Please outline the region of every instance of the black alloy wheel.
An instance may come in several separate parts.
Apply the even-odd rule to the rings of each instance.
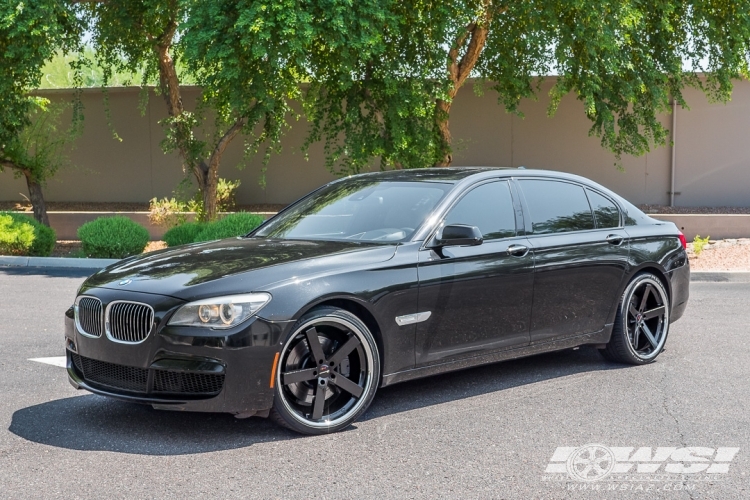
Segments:
[[[631,364],[645,364],[653,362],[663,350],[668,335],[670,306],[668,295],[661,281],[654,274],[644,273],[635,276],[626,289],[619,305],[611,338],[605,349],[600,351],[605,357],[614,361]]]
[[[376,342],[366,325],[352,313],[338,308],[324,307],[312,311],[301,318],[281,350],[276,373],[274,406],[272,417],[278,423],[293,430],[308,434],[324,434],[338,431],[350,425],[368,408],[375,394],[380,377],[380,361]]]

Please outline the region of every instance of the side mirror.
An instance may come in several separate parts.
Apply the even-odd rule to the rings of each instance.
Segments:
[[[447,225],[438,230],[430,245],[431,248],[440,248],[448,246],[474,246],[482,244],[483,238],[481,231],[476,226],[472,226],[460,224]]]

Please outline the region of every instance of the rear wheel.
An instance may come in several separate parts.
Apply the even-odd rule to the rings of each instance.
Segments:
[[[338,308],[325,307],[314,310],[302,317],[295,327],[292,334],[282,347],[276,372],[274,406],[270,416],[278,423],[295,431],[307,434],[324,434],[338,431],[347,427],[365,412],[374,397],[380,377],[380,360],[375,340],[366,325],[352,313]]]
[[[623,294],[617,312],[611,338],[605,349],[601,350],[602,355],[608,359],[619,362],[638,365],[651,363],[663,350],[668,335],[670,303],[668,295],[660,280],[652,273],[642,273],[633,278]]]

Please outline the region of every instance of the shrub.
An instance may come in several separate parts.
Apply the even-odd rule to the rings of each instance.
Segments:
[[[242,182],[240,180],[232,181],[220,178],[217,185],[217,205],[218,211],[222,212],[232,210],[236,204],[236,192]]]
[[[260,216],[255,214],[239,212],[241,213],[230,214],[219,220],[204,225],[202,230],[196,237],[195,242],[206,241],[241,236],[250,232],[261,224],[264,219]]]
[[[195,242],[198,235],[204,228],[205,224],[194,222],[188,222],[176,226],[170,229],[165,233],[163,238],[168,247],[172,247],[191,243]]]
[[[0,254],[26,256],[49,256],[54,248],[56,240],[56,235],[53,229],[40,223],[28,216],[21,214],[5,212],[0,212]]]
[[[82,243],[83,252],[89,257],[102,258],[116,258],[120,259],[143,252],[149,240],[149,233],[144,227],[124,216],[117,216],[113,217],[102,217],[87,223],[79,228],[77,234]]]
[[[694,252],[696,256],[702,252],[704,248],[709,242],[710,237],[709,236],[702,238],[697,234],[694,239],[692,247]]]
[[[197,220],[203,220],[205,215],[203,208],[203,202],[201,193],[197,192],[190,198],[186,192],[183,184],[177,189],[175,197],[158,199],[154,198],[150,200],[149,213],[149,219],[152,224],[173,227],[184,224],[188,218],[186,212],[195,212]],[[242,181],[231,181],[220,178],[217,185],[217,208],[220,213],[234,208],[236,201],[236,192]]]

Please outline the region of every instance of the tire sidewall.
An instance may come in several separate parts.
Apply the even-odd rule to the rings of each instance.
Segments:
[[[632,358],[632,362],[638,364],[648,364],[653,362],[664,349],[669,333],[669,315],[671,307],[670,299],[666,289],[658,277],[650,273],[640,273],[633,278],[623,294],[620,304],[620,312],[619,316],[621,334],[629,356]],[[659,292],[663,297],[666,309],[666,320],[664,326],[665,330],[659,347],[655,355],[645,358],[638,354],[633,347],[628,337],[628,326],[627,322],[628,306],[633,293],[638,286],[644,282],[645,280],[659,289]]]
[[[279,362],[275,372],[274,399],[273,409],[283,420],[287,427],[298,432],[311,435],[326,434],[337,432],[349,426],[361,416],[369,407],[374,397],[380,382],[380,353],[376,342],[369,328],[355,315],[343,309],[332,307],[321,307],[308,312],[297,321],[281,345]],[[362,334],[360,340],[366,342],[371,352],[372,361],[370,371],[371,382],[367,393],[362,396],[362,401],[357,409],[337,424],[324,427],[306,425],[293,415],[282,400],[283,396],[281,392],[283,388],[280,375],[283,369],[281,358],[285,355],[283,351],[291,339],[298,335],[301,328],[312,321],[325,318],[332,320],[343,320],[354,325]]]

